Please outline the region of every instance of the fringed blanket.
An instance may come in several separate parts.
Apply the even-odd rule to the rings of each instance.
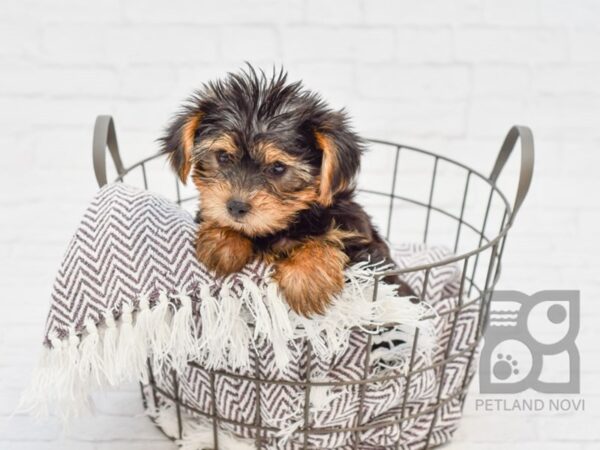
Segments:
[[[350,331],[348,344],[333,356],[313,358],[309,365],[306,360],[307,344],[299,340],[294,351],[294,363],[281,369],[272,364],[272,346],[267,342],[259,340],[248,365],[237,370],[227,369],[240,377],[217,373],[212,381],[210,372],[195,364],[187,367],[184,373],[179,375],[175,385],[172,369],[167,363],[154,372],[158,389],[146,384],[144,390],[148,410],[153,418],[168,435],[177,440],[179,432],[175,406],[171,399],[177,397],[188,407],[179,410],[183,418],[182,438],[178,440],[183,450],[214,448],[212,421],[205,418],[213,412],[213,405],[220,418],[219,447],[226,450],[248,450],[256,448],[257,423],[261,423],[260,442],[264,449],[300,450],[304,448],[304,415],[306,392],[304,385],[292,383],[306,381],[307,377],[321,385],[310,388],[308,426],[327,431],[307,434],[306,441],[309,449],[363,450],[424,449],[427,443],[433,447],[447,442],[455,431],[462,413],[460,397],[449,399],[466,386],[475,369],[475,364],[469,365],[467,353],[454,359],[444,367],[439,365],[448,356],[466,352],[474,341],[478,310],[475,306],[467,307],[456,316],[451,313],[458,306],[459,270],[453,265],[433,269],[429,276],[426,295],[432,308],[433,347],[429,335],[420,336],[413,364],[413,375],[407,390],[407,377],[394,377],[405,374],[410,361],[414,335],[404,341],[407,333],[397,329],[372,335],[373,350],[367,376],[386,378],[382,381],[365,385],[362,403],[359,383],[338,387],[326,386],[333,381],[356,382],[364,377],[368,334],[360,330]],[[395,249],[396,259],[402,267],[415,267],[451,256],[446,251],[417,245],[407,245]],[[408,276],[408,283],[420,294],[424,273]],[[284,381],[258,385],[250,379],[258,375],[264,379]],[[441,403],[441,407],[435,416],[434,407]],[[211,382],[216,395],[213,402]],[[430,329],[424,327],[419,329],[429,333]],[[404,417],[400,423],[393,421]],[[357,426],[363,428],[354,433]]]
[[[223,439],[235,442],[229,448],[242,448],[244,438],[256,438],[251,428],[229,422],[256,424],[259,418],[263,428],[263,447],[296,449],[302,442],[304,388],[278,383],[261,387],[259,414],[256,418],[256,384],[217,374],[215,405],[209,394],[210,369],[278,380],[304,381],[309,369],[311,381],[351,381],[364,377],[367,334],[362,330],[392,322],[402,325],[377,331],[372,337],[373,351],[367,371],[369,375],[406,373],[415,335],[419,335],[414,367],[425,367],[438,360],[450,337],[450,315],[434,320],[421,319],[455,307],[460,275],[456,266],[446,265],[432,270],[427,281],[426,302],[419,304],[394,296],[394,286],[379,285],[377,300],[373,302],[373,274],[385,268],[360,263],[346,271],[346,287],[326,314],[309,320],[290,311],[270,277],[270,267],[255,263],[224,279],[215,279],[195,258],[193,241],[196,227],[191,216],[176,205],[153,194],[120,184],[105,186],[92,201],[66,253],[55,282],[46,327],[43,358],[22,404],[38,413],[46,413],[48,404],[66,420],[88,409],[91,391],[135,379],[147,384],[150,366],[157,384],[197,410],[209,413],[215,408],[222,420]],[[405,376],[366,386],[361,415],[358,383],[341,388],[313,388],[309,406],[310,427],[343,428],[355,426],[360,415],[363,425],[398,416],[403,397],[407,397],[407,418],[424,409],[438,392],[450,392],[465,378],[465,361],[452,370],[453,376],[439,390],[439,375],[428,369],[412,379],[406,395]],[[358,438],[359,448],[381,448],[398,442],[407,444],[423,438],[423,416],[407,423],[355,433],[345,431],[308,435],[310,448],[350,448]],[[442,249],[408,245],[396,251],[398,265],[405,266],[440,260],[450,255]],[[181,445],[189,449],[204,445],[208,434],[201,420],[188,410]],[[433,438],[443,443],[456,421],[458,404],[448,403],[450,416],[440,417]],[[149,412],[167,429],[172,425],[172,407],[158,395]],[[472,313],[460,318],[462,338],[452,340],[453,351],[460,350],[474,330]],[[419,293],[423,285],[423,273],[416,272],[405,279]],[[173,373],[178,375],[179,390],[173,393]],[[311,345],[311,364],[306,363],[306,346]]]

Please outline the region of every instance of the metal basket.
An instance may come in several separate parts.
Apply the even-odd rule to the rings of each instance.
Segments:
[[[454,251],[455,256],[436,263],[394,271],[376,277],[375,282],[394,272],[402,276],[410,272],[423,271],[423,296],[431,269],[447,265],[459,265],[461,272],[458,306],[447,311],[452,328],[450,340],[443,352],[443,358],[425,369],[433,371],[439,387],[435,399],[428,408],[413,415],[407,414],[403,403],[400,415],[372,424],[362,424],[362,406],[365,385],[383,380],[382,376],[346,382],[318,383],[332,387],[353,384],[361,389],[361,404],[355,426],[340,431],[359,433],[372,428],[404,423],[419,416],[427,416],[428,432],[421,442],[411,444],[410,449],[427,449],[441,444],[445,439],[434,438],[434,434],[442,407],[450,402],[457,402],[462,411],[468,387],[474,375],[478,346],[487,324],[491,293],[499,278],[502,257],[507,235],[526,196],[532,179],[534,158],[533,136],[529,128],[515,125],[508,132],[489,177],[452,159],[418,148],[379,140],[368,141],[377,150],[370,153],[375,155],[378,174],[367,188],[359,186],[363,205],[379,207],[376,220],[388,239],[401,237],[404,242],[418,234],[419,240],[426,243],[436,240]],[[268,440],[263,433],[274,430],[261,423],[260,414],[250,423],[237,422],[220,416],[216,410],[200,411],[181,400],[177,375],[172,376],[170,392],[156,383],[150,366],[149,384],[141,387],[144,404],[171,403],[177,413],[177,432],[165,435],[174,440],[181,438],[183,426],[181,412],[188,410],[213,422],[213,449],[219,449],[219,423],[228,422],[254,431],[256,449],[265,448]],[[150,185],[150,163],[163,158],[158,153],[126,167],[120,157],[113,120],[110,116],[99,116],[95,124],[93,157],[96,179],[100,186],[107,184],[106,151],[108,146],[116,171],[116,181],[130,180],[136,173],[143,187],[148,189]],[[256,377],[242,377],[255,383],[258,394],[255,408],[260,408],[260,388],[270,383],[285,383],[305,389],[304,425],[298,432],[304,435],[304,448],[308,448],[307,439],[309,435],[328,433],[327,429],[312,427],[309,422],[311,389],[314,385],[308,372],[304,381],[262,379],[259,372]],[[519,176],[515,199],[512,206],[497,185],[498,179],[518,140],[522,146]],[[458,316],[468,308],[476,310],[477,323],[473,339],[459,352],[451,352]],[[462,381],[455,391],[442,395],[447,366],[454,362],[467,365]],[[185,206],[196,201],[196,195],[185,195],[178,179],[174,177],[171,196],[179,205]],[[240,380],[241,375],[220,370],[207,370],[212,382],[212,399],[215,395],[214,380],[218,375]],[[414,336],[409,373],[392,375],[406,378],[407,387],[417,372],[412,365],[418,336]],[[365,367],[370,365],[372,335],[368,333]],[[413,188],[416,180],[426,183],[425,189],[420,189],[421,198]],[[409,186],[402,188],[403,171],[408,174]],[[424,166],[429,166],[430,176],[424,181],[422,175]],[[411,160],[418,160],[415,167],[403,167]],[[405,448],[402,441],[388,448]],[[468,217],[468,211],[477,210],[474,218]],[[307,362],[311,359],[310,349],[307,345]],[[359,449],[358,439],[355,439],[353,448]],[[414,216],[410,212],[420,213],[419,220]],[[448,187],[440,187],[443,178]],[[419,174],[418,178],[411,179],[411,174]]]

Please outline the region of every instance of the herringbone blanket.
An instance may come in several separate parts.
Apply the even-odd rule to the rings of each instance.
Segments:
[[[383,448],[398,443],[405,445],[423,440],[433,417],[423,413],[437,396],[445,397],[468,378],[466,360],[457,360],[444,370],[423,370],[407,384],[406,374],[413,346],[416,350],[413,367],[424,368],[441,359],[447,343],[458,353],[473,339],[475,314],[461,314],[451,328],[451,315],[443,314],[434,320],[422,320],[455,307],[460,273],[453,264],[432,269],[427,279],[426,302],[417,304],[395,296],[393,286],[379,285],[377,300],[373,302],[373,274],[385,268],[364,264],[348,268],[346,287],[327,314],[311,320],[296,315],[287,306],[270,277],[270,267],[255,262],[239,273],[217,280],[195,259],[193,240],[196,227],[191,216],[176,205],[151,193],[115,183],[102,189],[92,201],[67,250],[53,289],[45,336],[45,352],[24,403],[39,412],[49,403],[64,417],[77,416],[87,405],[88,394],[94,389],[131,380],[148,381],[148,358],[158,385],[188,405],[182,446],[201,446],[207,434],[194,410],[211,414],[216,409],[225,438],[256,438],[255,429],[232,422],[261,426],[264,448],[301,448],[305,438],[310,448],[350,448],[357,439],[359,448]],[[399,266],[413,266],[446,258],[450,254],[443,249],[404,245],[395,252]],[[437,418],[432,435],[433,443],[447,440],[461,411],[458,402],[448,401]],[[305,381],[307,375],[324,386],[312,389],[308,406],[310,427],[331,429],[329,433],[302,433],[306,388],[293,382]],[[172,425],[171,408],[159,394],[150,412],[167,428]],[[331,388],[326,382],[359,380],[363,375],[384,377],[384,381],[365,385],[362,401],[360,384]],[[392,322],[400,325],[376,332],[372,338],[375,348],[366,367],[367,326],[378,326]],[[351,433],[347,428],[377,423],[400,415],[409,419],[401,423]],[[257,391],[255,382],[225,376],[226,372],[290,382],[265,384]],[[423,272],[416,272],[405,279],[419,294],[425,280]],[[217,369],[214,404],[210,388],[212,369]],[[178,375],[179,388],[173,392],[173,374]],[[243,441],[236,440],[229,448],[241,448]],[[311,350],[310,365],[306,357],[308,345]]]
[[[364,377],[368,334],[358,329],[350,333],[348,346],[332,357],[312,359],[310,366],[306,360],[307,343],[299,340],[293,360],[297,362],[281,370],[269,363],[272,358],[272,348],[267,342],[259,341],[249,366],[230,372],[241,376],[237,378],[220,373],[215,375],[213,382],[216,395],[213,403],[210,372],[196,365],[189,366],[174,386],[171,367],[167,364],[158,370],[157,383],[160,390],[167,393],[167,398],[147,384],[143,391],[157,422],[170,436],[177,438],[179,432],[173,403],[168,399],[177,395],[189,408],[183,410],[183,439],[179,441],[185,450],[213,447],[212,423],[204,417],[213,413],[213,404],[220,418],[219,448],[242,450],[256,449],[257,423],[261,423],[261,448],[289,450],[304,449],[304,410],[307,397],[305,386],[292,383],[306,381],[307,377],[321,385],[312,388],[309,397],[309,427],[321,431],[306,435],[307,449],[414,450],[440,445],[450,440],[458,425],[462,412],[461,396],[451,399],[468,384],[475,370],[475,364],[469,364],[468,350],[474,341],[478,310],[475,306],[467,307],[456,316],[450,313],[458,306],[459,272],[454,265],[434,269],[430,275],[426,296],[433,307],[435,344],[431,352],[417,353],[413,365],[414,375],[407,386],[406,365],[409,361],[411,346],[406,343],[392,348],[392,367],[387,367],[384,362],[391,352],[385,347],[372,352],[372,361],[366,371],[369,377],[381,377],[382,381],[370,383],[364,386],[364,400],[361,401],[361,385],[357,383],[339,387],[326,385],[331,382],[360,380]],[[401,267],[415,267],[450,256],[445,250],[417,245],[403,245],[395,249],[396,260]],[[406,279],[420,293],[424,274],[414,273]],[[399,337],[390,332],[372,336],[373,343],[390,342]],[[258,375],[267,380],[284,380],[291,383],[261,383],[260,387],[248,378]],[[425,368],[441,363],[449,355],[460,355],[445,365],[429,370]],[[440,403],[441,407],[435,413],[435,406]]]

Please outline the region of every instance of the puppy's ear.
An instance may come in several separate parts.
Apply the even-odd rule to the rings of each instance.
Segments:
[[[363,142],[350,128],[345,114],[341,111],[329,113],[319,124],[314,131],[315,140],[317,147],[322,153],[319,195],[319,203],[325,206],[330,206],[335,195],[351,186],[360,166],[360,157],[363,150]]]
[[[201,111],[197,110],[189,110],[176,116],[161,139],[162,147],[161,152],[167,154],[173,169],[178,175],[181,180],[185,185],[192,166],[191,159],[198,128],[203,115]]]

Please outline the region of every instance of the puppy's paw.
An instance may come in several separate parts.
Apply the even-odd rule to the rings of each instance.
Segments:
[[[280,288],[290,307],[297,313],[304,316],[309,316],[315,314],[323,314],[335,295],[339,294],[344,286],[344,277],[343,270],[349,258],[338,248],[323,241],[311,240],[295,249],[286,258],[279,261],[275,267],[274,279],[278,282]]]
[[[247,238],[235,231],[230,229],[213,226],[204,223],[199,226],[196,242],[196,253],[199,260],[209,269],[213,271],[219,276],[225,276],[235,272],[239,272],[242,268],[252,260],[253,256],[252,242]]]

